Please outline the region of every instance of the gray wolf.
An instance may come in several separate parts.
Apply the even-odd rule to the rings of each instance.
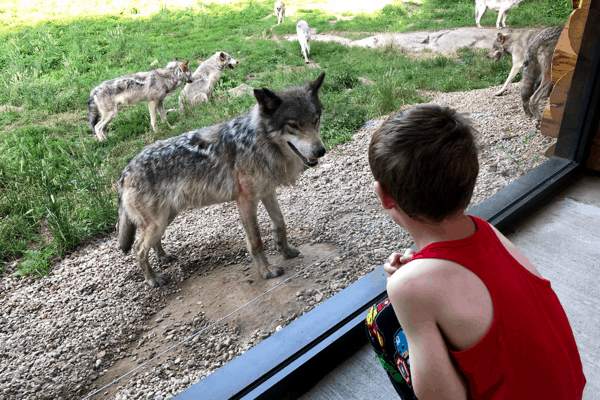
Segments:
[[[188,66],[189,59],[182,63],[175,59],[164,68],[155,69],[147,72],[140,72],[123,76],[105,81],[91,91],[88,103],[88,116],[92,131],[100,141],[105,139],[108,124],[117,116],[119,104],[125,104],[136,103],[142,101],[148,101],[152,129],[156,132],[156,114],[158,109],[162,121],[166,123],[166,114],[162,104],[165,97],[185,82],[192,83],[191,71]]]
[[[148,252],[152,248],[161,262],[174,261],[174,256],[165,252],[160,242],[167,227],[181,211],[231,201],[236,201],[246,236],[247,247],[261,275],[266,279],[281,275],[284,269],[269,264],[265,255],[257,219],[257,207],[259,202],[263,203],[274,225],[276,245],[286,259],[296,257],[300,252],[288,244],[284,219],[277,200],[276,187],[283,185],[293,185],[305,166],[314,167],[326,152],[319,134],[322,106],[317,95],[326,73],[322,73],[317,79],[304,85],[285,89],[275,93],[265,88],[253,89],[257,103],[249,113],[215,125],[192,131],[149,145],[128,164],[121,173],[118,185],[118,234],[120,248],[127,253],[133,247],[147,284],[154,287],[168,283],[168,277],[154,272],[148,261]],[[142,233],[133,246],[137,227]]]
[[[506,81],[500,90],[495,93],[496,97],[504,93],[509,85],[523,66],[525,60],[527,48],[529,47],[531,40],[540,30],[524,30],[526,31],[515,32],[511,32],[507,34],[498,33],[497,37],[492,45],[492,49],[486,58],[494,59],[494,61],[498,61],[507,55],[512,56],[512,68]]]
[[[283,22],[284,22],[285,14],[285,5],[283,1],[277,1],[274,3],[274,7],[275,15],[276,15],[278,19],[278,23],[276,24],[278,25]]]
[[[508,11],[516,7],[522,0],[475,0],[476,23],[478,28],[482,28],[480,21],[487,9],[493,10],[499,12],[496,24],[496,28],[500,30],[500,22],[502,18],[502,27],[507,28],[505,23],[507,16]]]
[[[527,51],[523,69],[523,76],[521,82],[521,96],[525,113],[530,117],[534,117],[537,121],[541,121],[541,115],[539,109],[539,103],[541,99],[548,96],[552,90],[553,86],[551,79],[551,67],[552,57],[557,43],[564,26],[557,26],[544,29],[538,32],[531,40]],[[538,88],[535,89],[537,81],[541,81]]]
[[[301,46],[302,53],[304,61],[307,63],[309,62],[307,54],[310,54],[310,29],[308,24],[305,20],[301,20],[297,22],[296,29],[298,37],[298,40]]]
[[[207,103],[211,95],[214,86],[226,68],[232,69],[239,63],[228,54],[224,52],[216,52],[212,57],[201,63],[191,76],[193,82],[186,84],[181,92],[179,96],[179,110],[183,110],[184,104],[186,101],[193,105],[202,102]],[[173,111],[178,109],[169,109],[167,114]]]

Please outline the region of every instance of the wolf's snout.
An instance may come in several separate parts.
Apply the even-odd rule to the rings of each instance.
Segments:
[[[324,147],[320,147],[316,149],[315,148],[314,153],[315,157],[319,158],[323,157],[326,153],[326,151]]]

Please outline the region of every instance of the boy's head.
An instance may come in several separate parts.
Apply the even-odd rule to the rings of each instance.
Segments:
[[[479,169],[477,150],[472,128],[466,119],[451,109],[433,104],[420,104],[412,107],[404,113],[391,118],[373,135],[369,148],[369,162],[373,176],[396,203],[402,211],[412,218],[424,218],[438,223],[449,215],[467,207],[471,199]]]

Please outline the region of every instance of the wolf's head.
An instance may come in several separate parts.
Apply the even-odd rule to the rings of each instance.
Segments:
[[[254,94],[257,100],[260,112],[264,118],[268,119],[290,150],[298,156],[304,165],[311,167],[316,166],[319,158],[325,155],[326,151],[319,134],[322,110],[322,106],[318,97],[318,93],[325,75],[324,71],[317,79],[304,85],[285,89],[277,93],[273,92],[266,88],[254,89]]]
[[[192,73],[189,67],[189,60],[182,62],[178,61],[175,57],[174,60],[168,63],[165,68],[174,69],[173,73],[176,78],[184,82],[189,83],[193,82]]]
[[[223,71],[227,68],[233,69],[237,64],[238,60],[233,59],[228,53],[222,52],[216,52],[211,58],[218,67]]]
[[[503,35],[502,33],[498,33],[497,37],[492,45],[492,49],[486,57],[490,59],[494,59],[494,61],[498,61],[504,56],[509,54],[507,50],[504,45],[509,37],[508,35]]]

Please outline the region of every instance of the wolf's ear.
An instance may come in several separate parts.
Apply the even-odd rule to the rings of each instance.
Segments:
[[[324,79],[325,73],[324,71],[320,76],[313,81],[308,83],[309,87],[309,91],[316,97]]]
[[[176,57],[172,60],[175,62],[179,61],[178,60]]]
[[[181,67],[182,71],[184,71],[185,72],[188,67],[189,60],[187,60],[183,62],[180,67]]]
[[[226,56],[224,52],[221,52],[220,54],[220,58],[223,62],[226,58]]]
[[[268,89],[264,88],[254,89],[253,92],[259,106],[261,112],[265,114],[270,115],[277,110],[277,108],[281,105],[282,101],[275,93]]]
[[[503,33],[498,33],[497,39],[503,44],[504,44],[504,43],[508,37],[508,36],[501,34]]]

